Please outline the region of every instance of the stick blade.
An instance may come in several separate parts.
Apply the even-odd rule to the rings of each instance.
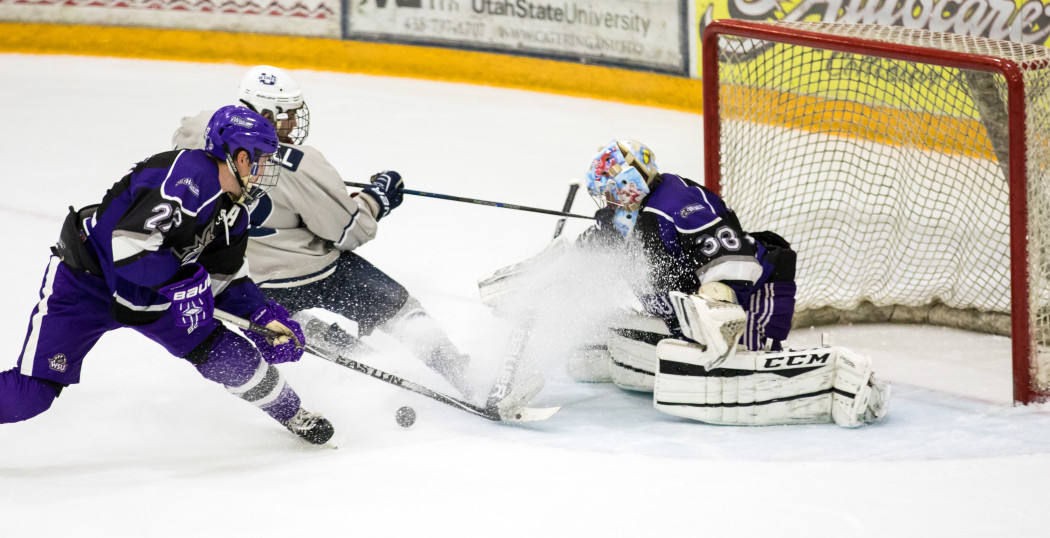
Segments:
[[[503,422],[518,423],[540,421],[548,419],[559,411],[562,407],[535,408],[524,407],[516,409],[500,410],[500,417]]]
[[[508,396],[496,402],[494,406],[501,420],[505,422],[528,422],[544,420],[554,415],[561,407],[539,408],[525,407],[542,389],[545,383],[543,377],[537,374],[528,377],[513,388]]]

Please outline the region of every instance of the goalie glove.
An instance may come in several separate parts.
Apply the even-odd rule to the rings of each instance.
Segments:
[[[735,302],[735,295],[729,287],[716,281],[702,285],[697,295],[689,295],[678,292],[670,292],[669,296],[684,336],[706,346],[712,358],[703,366],[708,370],[716,368],[735,354],[740,339],[746,327],[747,316],[742,307]]]

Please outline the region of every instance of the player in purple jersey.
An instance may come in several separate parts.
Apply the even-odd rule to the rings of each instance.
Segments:
[[[46,411],[65,386],[78,383],[84,357],[104,333],[122,327],[131,327],[193,365],[203,377],[224,385],[230,392],[255,405],[303,439],[316,444],[328,442],[334,431],[329,421],[302,408],[299,398],[272,364],[298,360],[301,355],[302,331],[279,304],[266,300],[248,274],[245,253],[249,229],[248,204],[263,197],[276,183],[280,167],[273,158],[278,146],[277,132],[265,118],[249,110],[233,106],[220,109],[208,120],[205,149],[162,152],[145,159],[108,190],[101,203],[76,211],[71,208],[51,257],[16,368],[0,373],[0,424],[26,420]],[[213,317],[215,307],[248,318],[283,335],[270,341],[250,333],[251,341],[227,329]]]
[[[652,151],[639,141],[611,141],[593,158],[586,175],[588,192],[602,208],[596,214],[597,224],[580,235],[579,246],[625,249],[645,262],[646,285],[634,289],[646,313],[635,317],[632,330],[615,330],[610,347],[615,354],[606,371],[605,360],[599,360],[599,374],[590,373],[580,364],[569,366],[585,380],[608,377],[626,389],[652,391],[656,371],[655,345],[667,336],[682,337],[683,332],[671,294],[701,294],[732,306],[718,310],[724,318],[717,330],[730,329],[746,350],[779,350],[790,330],[794,307],[795,254],[788,242],[773,232],[746,233],[732,210],[713,192],[689,179],[670,173],[660,173]],[[722,342],[719,355],[710,367],[727,358],[738,342]],[[639,353],[617,353],[630,348]]]
[[[625,238],[641,249],[647,262],[651,288],[639,295],[648,313],[666,320],[672,331],[678,331],[678,323],[668,294],[672,291],[691,294],[702,288],[715,297],[740,304],[746,316],[747,323],[741,341],[748,350],[779,350],[790,329],[794,310],[795,282],[795,253],[781,236],[771,231],[748,233],[743,230],[736,215],[721,198],[705,187],[675,174],[659,173],[651,150],[637,141],[614,141],[602,149],[592,162],[587,175],[589,193],[605,206],[593,231],[585,232],[589,236],[603,235],[607,242]]]
[[[587,191],[599,202],[598,223],[579,237],[579,246],[623,250],[644,263],[647,282],[635,290],[645,310],[620,316],[620,326],[611,327],[604,345],[588,345],[569,369],[581,381],[612,381],[624,389],[653,392],[655,408],[666,413],[710,423],[752,425],[834,422],[849,428],[878,420],[887,412],[889,385],[875,380],[870,359],[841,347],[784,351],[782,343],[790,331],[795,301],[795,255],[787,241],[772,231],[746,233],[732,209],[712,191],[682,176],[659,172],[652,150],[638,141],[614,140],[599,150],[587,172]]]

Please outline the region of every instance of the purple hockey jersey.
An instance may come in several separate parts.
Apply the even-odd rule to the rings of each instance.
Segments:
[[[794,254],[787,243],[774,234],[763,232],[783,245],[771,245],[743,231],[736,214],[712,191],[688,179],[666,173],[661,175],[661,180],[646,198],[638,215],[638,221],[629,239],[640,244],[650,265],[649,274],[654,294],[641,298],[647,310],[652,314],[666,318],[675,316],[666,293],[672,291],[694,294],[702,283],[713,281],[723,282],[734,290],[741,305],[748,311],[752,294],[771,280],[794,281]],[[775,256],[769,256],[771,249],[790,253],[789,258],[778,264]],[[778,265],[784,266],[778,273]]]
[[[155,291],[170,282],[183,263],[199,262],[210,274],[217,307],[245,317],[264,305],[265,300],[249,277],[245,254],[248,238],[249,214],[247,206],[235,202],[222,192],[218,177],[218,164],[202,150],[180,150],[157,154],[137,164],[131,172],[111,187],[94,213],[81,224],[86,237],[85,246],[97,259],[108,287],[113,294],[113,315],[122,323],[137,325],[154,322],[169,306],[168,300]]]

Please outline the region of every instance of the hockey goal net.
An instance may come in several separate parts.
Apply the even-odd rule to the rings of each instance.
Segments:
[[[737,212],[746,230],[774,229],[790,241],[799,253],[797,325],[858,321],[931,323],[1012,336],[1015,402],[1045,401],[1050,393],[1050,169],[1050,49],[1039,46],[898,27],[810,22],[750,22],[725,20],[709,24],[703,38],[702,65],[707,186],[722,194]]]

